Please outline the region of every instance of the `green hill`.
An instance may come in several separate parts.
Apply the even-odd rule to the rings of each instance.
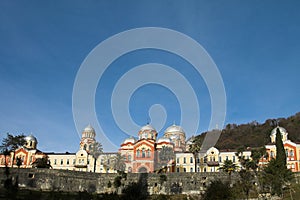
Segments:
[[[287,130],[289,139],[294,142],[300,142],[300,112],[294,115],[287,118],[269,119],[265,121],[265,122],[261,124],[255,121],[250,123],[237,125],[235,124],[227,124],[225,128],[222,131],[220,138],[215,146],[219,149],[236,149],[240,147],[261,147],[266,144],[270,143],[270,134],[272,130],[276,127],[276,121],[279,122],[279,125]],[[197,136],[200,141],[202,141],[206,133]]]

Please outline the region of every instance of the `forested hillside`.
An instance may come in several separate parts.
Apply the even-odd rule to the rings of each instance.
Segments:
[[[278,122],[280,126],[286,129],[288,133],[288,138],[294,142],[300,142],[300,112],[294,115],[287,118],[269,119],[265,121],[265,122],[261,124],[255,121],[247,124],[235,125],[237,124],[227,124],[224,130],[223,128],[220,138],[215,146],[219,149],[236,149],[240,147],[261,147],[266,144],[270,143],[270,134],[272,129],[276,127],[276,123]],[[205,133],[197,136],[199,140],[203,141]]]

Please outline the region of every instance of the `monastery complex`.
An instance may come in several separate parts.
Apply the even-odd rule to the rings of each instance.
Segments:
[[[123,167],[126,173],[152,173],[163,169],[166,172],[218,172],[225,160],[230,160],[239,167],[241,166],[234,150],[224,150],[211,147],[204,153],[199,153],[195,156],[189,150],[189,146],[193,143],[193,138],[186,138],[186,134],[182,127],[174,124],[167,128],[164,132],[163,137],[157,138],[158,133],[152,125],[147,124],[140,129],[136,137],[131,137],[124,140],[120,145],[118,152],[108,152],[100,153],[96,160],[91,153],[91,149],[96,142],[95,138],[96,134],[94,128],[90,125],[83,129],[79,149],[76,153],[65,153],[43,152],[37,149],[38,140],[32,135],[25,137],[26,143],[20,148],[6,157],[7,166],[16,165],[16,158],[20,158],[22,162],[20,168],[32,168],[32,165],[37,158],[47,157],[53,169],[57,169],[92,172],[103,173],[117,173],[116,163],[119,156],[123,159]],[[275,141],[277,128],[280,130],[287,157],[287,167],[294,172],[300,171],[299,167],[300,161],[300,144],[293,142],[288,139],[288,132],[282,127],[277,126],[270,134],[270,143],[265,146],[269,157],[261,159],[259,165],[265,165],[272,158],[276,157],[276,150]],[[5,156],[0,154],[0,167],[5,167]],[[251,154],[251,150],[247,150],[242,153],[246,158],[250,158]],[[164,159],[171,155],[175,159]],[[166,154],[164,156],[160,155],[162,151]]]

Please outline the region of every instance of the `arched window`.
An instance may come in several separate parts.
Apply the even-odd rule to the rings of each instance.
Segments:
[[[137,157],[140,157],[140,152],[141,151],[137,150]]]
[[[142,139],[146,139],[147,137],[147,133],[144,132],[142,135]]]
[[[142,157],[145,158],[146,157],[145,150],[143,147],[142,152]]]
[[[150,157],[151,155],[150,149],[148,149],[147,152],[147,157]]]
[[[128,155],[128,161],[131,161],[131,155]]]

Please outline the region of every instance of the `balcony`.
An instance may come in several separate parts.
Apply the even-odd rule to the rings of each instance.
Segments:
[[[208,161],[206,162],[208,166],[219,166],[219,162],[217,161]]]
[[[75,164],[74,167],[77,168],[87,168],[87,164],[83,163],[79,163],[81,164]]]

